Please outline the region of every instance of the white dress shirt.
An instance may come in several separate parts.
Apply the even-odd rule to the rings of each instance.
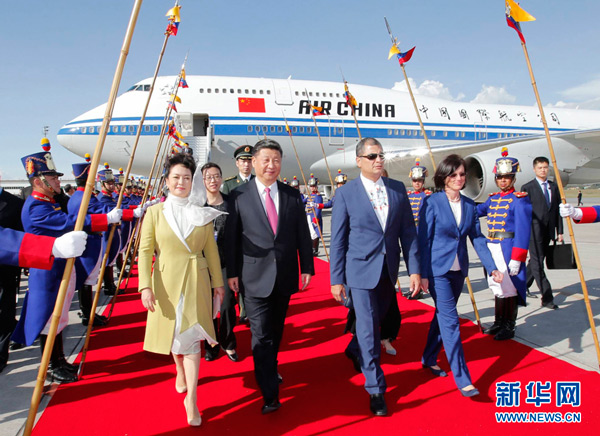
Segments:
[[[251,176],[248,176],[246,177],[240,173],[238,174],[240,178],[241,178],[244,183],[248,182],[249,181]]]
[[[536,179],[540,186],[540,188],[542,191],[543,194],[544,192],[544,188],[543,183],[546,183],[546,187],[548,192],[550,203],[552,199],[552,195],[549,183],[547,178],[546,181],[545,181],[537,177],[536,178]]]
[[[382,228],[385,231],[389,208],[388,196],[386,188],[381,177],[375,182],[368,179],[361,174],[360,178],[371,202],[371,204],[376,214]]]
[[[266,186],[259,181],[258,178],[255,178],[257,188],[262,205],[266,214],[266,193],[265,188],[270,188],[270,194],[273,201],[278,215],[279,215],[279,202],[278,189],[277,182],[274,182],[271,186]]]

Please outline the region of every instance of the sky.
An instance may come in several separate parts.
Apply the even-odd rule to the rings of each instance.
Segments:
[[[306,79],[311,80],[341,81],[340,68],[348,82],[387,88],[405,89],[397,61],[386,59],[391,43],[382,17],[387,17],[403,52],[416,45],[415,53],[406,68],[413,89],[420,94],[467,102],[535,105],[535,100],[520,42],[515,31],[506,25],[503,0],[373,0],[369,2],[354,0],[261,0],[253,1],[181,0],[181,22],[178,35],[170,38],[162,65],[160,75],[176,75],[188,51],[187,74]],[[25,175],[20,160],[22,156],[39,151],[44,126],[48,126],[54,160],[59,170],[70,174],[71,164],[82,160],[59,146],[56,135],[60,127],[82,113],[107,101],[134,0],[71,1],[21,0],[3,17],[5,31],[0,35],[0,93],[2,100],[0,107],[0,170],[3,179],[22,179]],[[520,5],[538,20],[521,24],[543,105],[600,109],[600,59],[598,55],[600,3],[596,0],[559,1],[555,0],[521,0]],[[164,13],[174,5],[174,0],[144,0],[120,85],[120,94],[138,81],[152,76],[163,40],[167,21]]]

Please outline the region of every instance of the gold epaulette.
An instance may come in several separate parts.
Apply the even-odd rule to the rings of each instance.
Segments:
[[[410,194],[414,194],[414,191],[407,191],[407,194],[412,195]]]
[[[494,192],[489,194],[490,197],[501,193],[501,191],[497,192]]]
[[[433,192],[429,190],[426,189],[425,192],[426,195],[428,196],[432,194]]]
[[[519,192],[515,191],[514,194],[517,198],[520,198],[528,196],[528,193],[526,192]]]
[[[224,181],[228,181],[236,179],[237,176],[232,176],[230,177],[225,179]]]

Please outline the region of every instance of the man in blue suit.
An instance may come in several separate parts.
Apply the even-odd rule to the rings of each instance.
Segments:
[[[400,259],[400,240],[410,277],[410,289],[416,291],[420,286],[418,250],[416,230],[405,186],[401,182],[382,177],[384,158],[382,145],[375,138],[363,138],[356,146],[356,162],[361,171],[361,176],[336,190],[336,201],[332,215],[332,228],[330,256],[331,291],[336,301],[341,302],[350,296],[356,315],[356,334],[344,352],[355,364],[359,363],[365,378],[365,388],[370,395],[370,408],[375,415],[382,416],[388,414],[384,396],[386,385],[384,375],[380,365],[380,323],[395,295],[394,285],[397,279]]]

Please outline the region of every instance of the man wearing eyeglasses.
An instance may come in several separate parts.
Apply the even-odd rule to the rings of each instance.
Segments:
[[[361,172],[360,176],[338,189],[332,215],[330,265],[331,291],[335,300],[342,303],[349,298],[356,313],[356,333],[345,351],[346,356],[353,361],[355,367],[359,366],[365,377],[365,388],[370,395],[370,409],[377,416],[387,415],[387,408],[384,398],[386,383],[380,364],[380,321],[384,316],[393,298],[396,298],[394,285],[397,279],[401,252],[399,240],[404,251],[404,257],[410,277],[410,290],[417,290],[420,286],[418,251],[416,230],[406,188],[402,182],[382,177],[385,156],[381,144],[375,138],[363,138],[356,146],[356,162]]]

